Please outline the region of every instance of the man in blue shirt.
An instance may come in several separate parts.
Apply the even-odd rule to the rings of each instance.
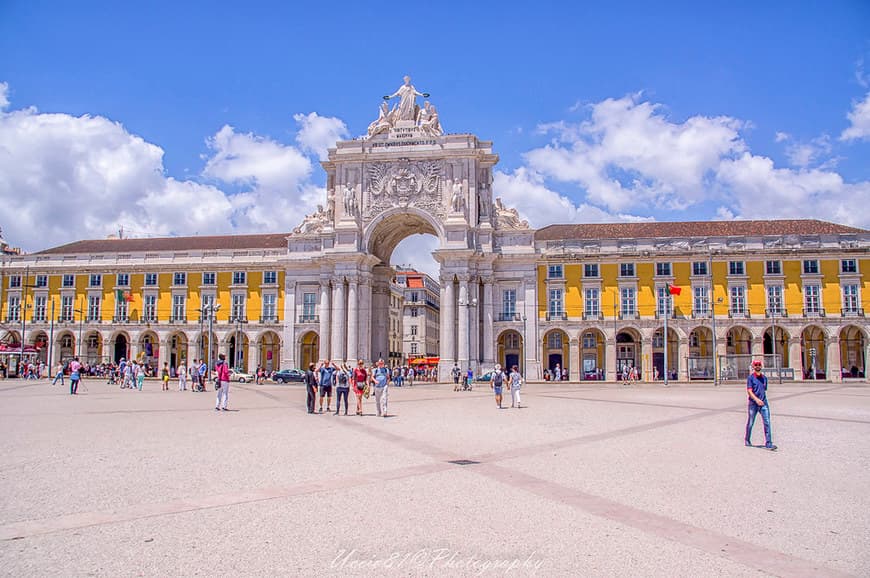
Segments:
[[[763,423],[766,443],[765,448],[772,450],[778,449],[772,442],[769,406],[766,396],[768,381],[766,377],[762,373],[762,363],[759,359],[752,362],[752,372],[749,376],[747,382],[748,406],[748,421],[746,426],[745,441],[745,446],[751,446],[751,433],[757,414],[761,412]]]
[[[372,370],[370,379],[374,389],[377,414],[379,416],[387,417],[388,397],[388,387],[390,372],[385,366],[383,359],[379,359],[375,368]]]
[[[330,412],[331,398],[332,388],[334,380],[334,375],[337,369],[335,363],[327,359],[323,361],[318,369],[319,395],[320,393],[319,413],[323,414],[323,406],[324,396],[327,400],[327,412]]]

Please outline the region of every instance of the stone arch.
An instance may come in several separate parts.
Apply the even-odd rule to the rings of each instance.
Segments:
[[[61,331],[57,334],[55,346],[57,349],[60,361],[64,362],[72,358],[76,355],[77,338],[73,332],[69,330]]]
[[[440,247],[444,247],[446,243],[446,235],[440,221],[427,212],[415,207],[396,207],[380,214],[371,221],[363,233],[363,246],[368,253],[378,258],[385,264],[389,264],[391,255],[398,244],[407,237],[414,234],[431,234],[438,238]]]
[[[668,327],[667,338],[667,351],[665,353],[664,326],[655,329],[652,334],[651,339],[652,367],[652,379],[663,379],[665,370],[665,357],[667,357],[667,368],[669,379],[676,379],[676,375],[679,371],[680,361],[678,357],[679,351],[679,342],[681,338],[680,332],[672,327]]]
[[[736,325],[729,328],[726,334],[726,350],[729,355],[752,355],[752,346],[753,334],[747,327],[740,325]]]
[[[265,330],[256,336],[255,342],[257,350],[257,354],[256,359],[252,360],[250,370],[255,370],[257,366],[261,367],[267,371],[271,371],[279,369],[279,363],[281,351],[281,339],[278,333],[272,330]]]
[[[504,368],[508,369],[516,365],[521,373],[524,371],[522,363],[524,355],[525,345],[521,332],[515,329],[506,329],[498,334],[496,341],[497,348],[496,359],[496,363],[500,363]]]
[[[868,334],[866,329],[855,325],[847,325],[840,330],[839,337],[842,378],[866,378],[867,372],[867,358]]]
[[[319,358],[320,338],[319,334],[315,331],[307,331],[300,336],[297,346],[299,350],[297,358],[300,363],[300,369],[306,370],[308,365],[312,363],[316,364]]]
[[[606,337],[603,331],[597,327],[589,327],[580,331],[578,338],[579,348],[579,376],[580,380],[600,380],[604,379],[605,366],[606,360]]]
[[[187,334],[179,330],[171,333],[167,336],[166,341],[168,351],[167,352],[166,361],[168,361],[170,369],[174,371],[174,369],[182,365],[187,366],[191,358],[189,350],[190,345]]]
[[[813,324],[805,326],[801,333],[801,354],[803,363],[805,379],[826,379],[828,375],[827,358],[828,334],[824,327]]]
[[[41,329],[28,336],[30,343],[36,350],[36,360],[40,362],[48,364],[49,337],[47,333]]]
[[[635,325],[627,325],[617,329],[615,338],[616,346],[616,367],[617,377],[621,375],[624,368],[641,368],[642,351],[642,333]]]
[[[714,375],[714,369],[713,361],[714,357],[713,342],[713,333],[711,327],[704,325],[699,325],[692,328],[689,333],[688,342],[688,373],[689,379],[713,379]]]
[[[772,325],[764,329],[762,337],[762,346],[765,357],[776,355],[776,359],[773,361],[767,360],[766,365],[777,368],[790,367],[789,344],[791,337],[787,330],[780,325],[775,325],[775,338],[774,335],[774,326]]]
[[[132,341],[130,336],[127,331],[121,330],[116,330],[109,336],[109,350],[107,353],[110,358],[109,361],[113,363],[118,364],[121,358],[127,360],[131,359],[132,354],[131,347]]]
[[[250,341],[249,337],[243,327],[240,329],[235,329],[227,332],[224,340],[227,347],[227,358],[232,368],[240,368],[243,372],[249,369],[249,361],[248,356]]]
[[[569,358],[570,340],[569,335],[564,329],[558,328],[551,328],[544,333],[542,341],[542,351],[543,369],[549,371],[554,377],[554,379],[561,380],[561,375],[555,375],[555,370],[558,364],[560,374],[569,368],[570,361]]]
[[[158,366],[160,341],[157,333],[153,330],[149,329],[141,333],[138,339],[138,352],[136,358],[142,364],[149,366],[153,369]]]
[[[105,362],[103,355],[103,338],[100,331],[93,329],[89,329],[83,334],[82,341],[82,348],[80,351],[80,361],[84,364],[93,365]]]

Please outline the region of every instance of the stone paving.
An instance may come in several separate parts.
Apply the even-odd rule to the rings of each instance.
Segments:
[[[870,388],[865,384],[802,383],[770,386],[775,452],[743,446],[746,397],[741,385],[696,385],[528,384],[522,409],[497,409],[487,387],[455,393],[450,385],[421,385],[390,389],[390,418],[376,418],[372,398],[362,416],[307,415],[301,385],[231,385],[230,412],[213,412],[214,393],[162,392],[158,382],[147,382],[143,392],[122,390],[90,378],[77,396],[43,381],[0,380],[0,574],[11,576],[314,576],[327,575],[476,576],[803,576],[870,575]],[[760,417],[752,441],[764,443]]]

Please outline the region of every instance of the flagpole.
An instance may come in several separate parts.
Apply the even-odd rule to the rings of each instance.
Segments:
[[[664,315],[663,343],[664,355],[664,363],[663,367],[664,375],[664,386],[668,388],[668,337],[668,316],[671,296],[670,293],[670,288],[669,284],[666,288],[666,299]]]

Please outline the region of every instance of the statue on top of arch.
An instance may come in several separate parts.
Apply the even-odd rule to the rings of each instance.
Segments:
[[[498,229],[529,229],[528,221],[520,219],[518,211],[512,207],[509,208],[504,205],[500,197],[496,197],[495,202],[495,215]]]
[[[385,95],[379,109],[378,118],[369,125],[367,132],[369,138],[382,133],[387,133],[401,121],[409,122],[414,126],[420,129],[426,136],[442,136],[443,132],[437,110],[429,101],[424,101],[422,109],[416,102],[417,95],[428,99],[429,93],[419,93],[411,83],[411,76],[405,76],[403,85],[394,93],[390,95]],[[398,98],[398,102],[390,110],[389,101],[394,98]]]

